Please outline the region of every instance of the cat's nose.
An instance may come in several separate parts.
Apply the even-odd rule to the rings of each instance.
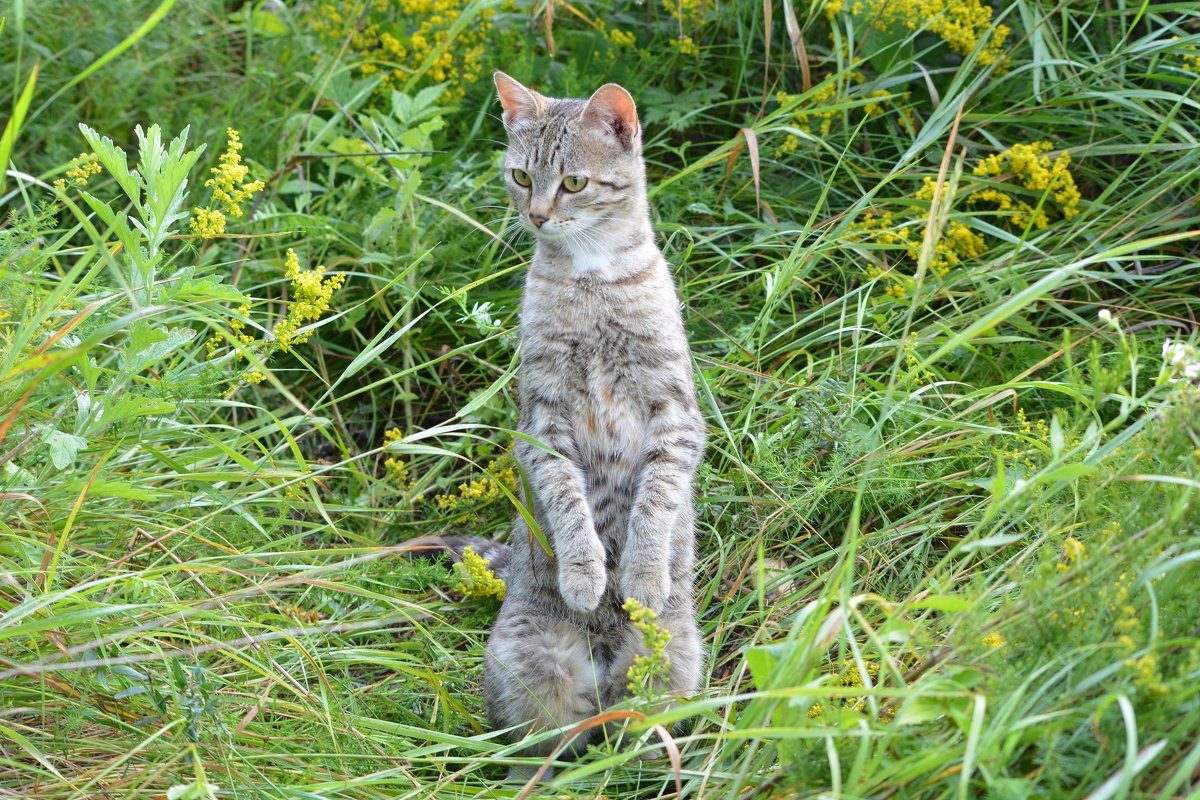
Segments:
[[[530,213],[529,217],[532,223],[539,228],[548,220],[548,217],[543,215],[534,213]]]

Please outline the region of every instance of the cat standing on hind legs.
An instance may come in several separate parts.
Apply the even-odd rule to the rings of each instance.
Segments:
[[[523,498],[554,549],[552,561],[517,517],[502,571],[508,590],[486,648],[483,690],[492,726],[526,733],[572,725],[625,698],[632,659],[644,652],[642,638],[620,606],[630,596],[657,613],[657,622],[673,634],[665,653],[672,666],[665,690],[681,696],[698,688],[702,657],[693,599],[694,562],[693,477],[704,448],[705,427],[695,396],[691,360],[672,277],[651,231],[637,112],[629,92],[612,83],[602,87],[588,99],[548,99],[501,72],[494,74],[509,140],[504,177],[515,207],[536,238],[521,307],[520,430],[556,451],[552,454],[520,439],[515,452],[534,496]],[[549,739],[524,751],[529,755],[547,755],[556,743]],[[581,736],[571,745],[582,749],[588,737]],[[441,545],[460,550],[462,541]]]
[[[650,227],[639,122],[632,96],[614,83],[602,87],[588,100],[546,98],[499,71],[494,75],[509,141],[504,176],[515,207],[536,236],[536,249],[527,275],[521,311],[520,430],[556,450],[556,455],[519,440],[516,453],[534,496],[525,499],[555,552],[553,563],[519,519],[512,534],[507,594],[486,648],[484,690],[492,725],[504,728],[528,724],[531,731],[570,725],[625,697],[628,667],[643,650],[641,636],[620,606],[630,596],[655,611],[672,636],[666,654],[672,664],[666,691],[683,694],[698,688],[702,657],[693,599],[694,564],[693,477],[704,448],[704,423],[695,398],[691,360],[672,277]],[[554,743],[548,740],[529,754],[549,752]]]

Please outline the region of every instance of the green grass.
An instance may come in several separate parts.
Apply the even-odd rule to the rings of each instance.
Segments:
[[[516,235],[496,167],[502,136],[486,70],[497,65],[551,93],[583,94],[609,79],[624,82],[640,102],[657,232],[677,274],[711,438],[698,489],[700,615],[709,655],[703,692],[669,713],[630,700],[628,733],[561,767],[544,797],[793,797],[1200,798],[1200,389],[1164,362],[1163,339],[1196,343],[1200,303],[1200,14],[1188,3],[997,2],[993,15],[1010,29],[1000,64],[903,25],[872,31],[872,4],[855,16],[794,2],[796,46],[783,4],[733,1],[680,24],[665,4],[554,4],[551,58],[543,6],[470,4],[445,49],[462,57],[481,18],[490,19],[482,77],[434,91],[433,57],[393,64],[342,27],[319,33],[320,5],[48,1],[6,7],[0,78],[11,94],[0,260],[0,795],[27,798],[391,798],[516,797],[521,787],[496,783],[520,750],[487,729],[479,686],[483,643],[496,608],[460,598],[450,569],[404,557],[406,539],[447,531],[502,536],[516,511],[501,491],[441,509],[434,499],[501,467],[516,423],[513,338],[527,238]],[[136,124],[207,146],[189,172],[167,154],[139,190],[107,168],[85,188],[52,188],[85,143],[82,122],[138,161]],[[208,171],[225,147],[224,128],[240,130],[244,161],[266,186],[216,240],[192,237],[185,213],[209,204]],[[346,279],[307,341],[288,352],[265,342],[297,297],[283,270],[287,250]],[[1082,198],[1076,215],[1014,174],[974,175],[980,160],[1038,140],[1063,153]],[[985,245],[941,272],[936,252],[866,231],[884,214],[912,240],[962,224]],[[1049,215],[1041,228],[969,197],[994,188]],[[380,2],[346,19],[395,31],[422,19]],[[633,33],[635,45],[616,45],[591,22]],[[360,69],[374,58],[400,96]],[[938,181],[940,203],[916,197],[925,177]],[[674,45],[684,24],[700,53]],[[178,190],[180,219],[162,222]]]

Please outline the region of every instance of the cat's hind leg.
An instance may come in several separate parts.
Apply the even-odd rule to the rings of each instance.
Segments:
[[[701,638],[690,604],[669,603],[656,620],[657,624],[672,635],[664,650],[664,655],[671,663],[669,675],[665,683],[654,687],[656,691],[675,697],[682,697],[695,692],[699,687],[704,660]],[[628,693],[628,671],[637,656],[647,655],[641,632],[628,624],[614,641],[611,665],[605,676],[601,696],[605,706],[619,703]]]
[[[675,703],[672,698],[681,698],[693,694],[699,688],[704,663],[702,642],[690,603],[669,603],[657,619],[656,623],[672,634],[663,654],[670,662],[670,670],[667,679],[653,687],[655,692],[664,695],[664,701],[648,711],[652,713],[665,710]],[[602,685],[602,697],[605,707],[619,703],[627,697],[629,683],[628,672],[637,657],[647,655],[641,632],[630,625],[622,630],[614,642],[612,662]],[[620,738],[621,725],[615,725],[608,731],[611,737]]]
[[[586,631],[568,622],[528,612],[507,613],[502,612],[489,638],[484,664],[484,693],[491,724],[496,728],[520,727],[511,735],[519,737],[530,733],[571,725],[597,713],[605,665],[595,661]],[[544,756],[553,751],[558,742],[556,738],[548,738],[527,748],[522,755]],[[570,741],[569,751],[581,751],[591,738],[589,731]],[[509,777],[522,777],[522,770],[513,770]]]

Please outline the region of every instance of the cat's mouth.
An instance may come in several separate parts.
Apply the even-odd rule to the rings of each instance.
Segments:
[[[560,240],[569,237],[572,220],[557,218],[549,218],[539,226],[527,221],[527,226],[537,237],[552,240]]]

